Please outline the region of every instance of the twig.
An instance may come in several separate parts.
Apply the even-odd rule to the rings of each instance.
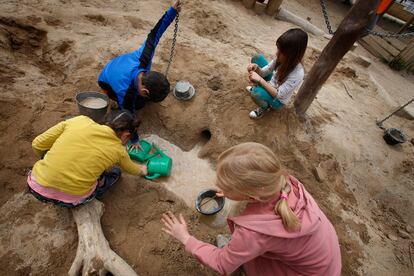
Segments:
[[[217,197],[217,195],[215,195],[209,199],[199,206],[200,210],[202,206],[203,206]]]
[[[411,264],[411,267],[414,267],[413,259],[412,256],[412,252],[411,248],[414,244],[414,243],[410,243],[409,246],[409,256]]]
[[[352,100],[353,98],[353,97],[350,93],[345,83],[343,81],[342,83],[348,95]]]

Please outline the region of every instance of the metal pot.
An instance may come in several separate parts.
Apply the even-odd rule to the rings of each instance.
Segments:
[[[87,116],[94,120],[94,121],[99,123],[102,122],[107,112],[109,99],[108,96],[102,93],[96,92],[79,92],[76,96],[76,102],[79,110],[79,114]],[[103,107],[99,108],[94,108],[88,107],[82,104],[83,101],[88,98],[96,98],[103,99],[106,103],[107,104]]]

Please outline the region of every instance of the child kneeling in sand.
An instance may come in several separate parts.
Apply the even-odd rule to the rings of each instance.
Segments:
[[[288,104],[296,88],[300,85],[304,78],[304,69],[301,63],[307,46],[308,37],[307,33],[300,29],[296,28],[287,31],[280,36],[276,41],[277,51],[275,59],[269,63],[262,55],[255,55],[247,68],[250,80],[256,86],[249,86],[246,88],[256,102],[260,107],[250,112],[249,116],[254,119],[260,118],[266,110],[282,108],[284,105]]]
[[[185,249],[201,262],[223,275],[228,275],[241,267],[247,275],[271,276],[276,275],[320,275],[339,276],[341,272],[341,255],[337,236],[334,228],[312,197],[296,178],[281,171],[280,166],[274,153],[266,146],[256,143],[243,143],[227,150],[219,156],[217,166],[217,186],[221,191],[216,194],[237,201],[248,201],[246,208],[240,216],[228,218],[228,222],[231,233],[231,239],[227,245],[221,248],[212,245],[198,240],[189,234],[186,223],[181,214],[178,219],[170,212],[164,214],[162,219],[165,225],[164,231],[177,239],[185,245]]]
[[[27,179],[29,192],[41,201],[53,203],[60,206],[70,208],[86,203],[96,197],[101,197],[112,185],[118,181],[121,175],[121,170],[113,165],[117,164],[128,173],[136,175],[147,173],[146,166],[141,166],[131,161],[125,147],[131,135],[136,129],[139,123],[129,111],[113,111],[105,117],[105,124],[101,125],[86,116],[78,116],[61,122],[35,138],[32,144],[33,149],[42,159],[36,162]]]

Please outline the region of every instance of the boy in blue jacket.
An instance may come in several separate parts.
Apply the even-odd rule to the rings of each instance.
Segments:
[[[104,93],[117,102],[120,109],[126,109],[134,113],[134,111],[143,108],[147,102],[160,102],[164,100],[170,91],[170,84],[165,75],[159,72],[151,71],[152,59],[154,55],[155,49],[162,35],[175,18],[181,7],[180,0],[177,0],[161,18],[148,35],[145,41],[138,50],[118,56],[107,63],[99,75],[98,82]]]

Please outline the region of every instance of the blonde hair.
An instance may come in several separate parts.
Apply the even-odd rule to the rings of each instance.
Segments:
[[[217,170],[217,180],[219,185],[225,190],[231,190],[245,196],[251,197],[259,201],[265,202],[274,198],[279,192],[288,194],[291,190],[289,183],[286,180],[286,174],[281,171],[280,165],[274,153],[267,147],[261,144],[252,142],[248,142],[234,146],[224,152],[218,157]],[[297,231],[300,227],[300,222],[298,218],[290,208],[286,199],[280,198],[277,202],[274,209],[275,213],[281,217],[284,227],[288,231]]]

